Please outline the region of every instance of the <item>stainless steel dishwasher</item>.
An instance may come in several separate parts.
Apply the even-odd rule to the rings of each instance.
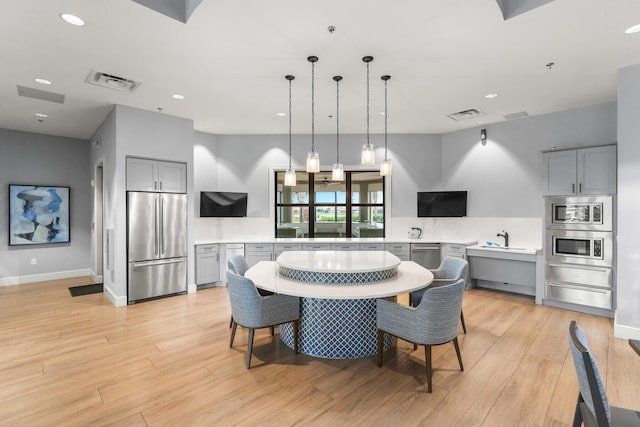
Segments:
[[[411,243],[411,260],[428,269],[437,269],[441,262],[441,248],[439,243]]]

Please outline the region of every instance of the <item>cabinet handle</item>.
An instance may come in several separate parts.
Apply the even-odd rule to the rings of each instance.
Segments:
[[[157,190],[158,189],[158,185],[156,184],[158,184],[157,181],[154,181],[154,190]]]
[[[579,193],[582,193],[582,183],[580,183],[579,186]]]
[[[162,181],[159,182],[160,189],[162,192]]]
[[[219,253],[215,254],[217,255],[216,258],[217,261],[220,261],[220,254]]]
[[[575,183],[572,183],[572,193],[575,193]]]

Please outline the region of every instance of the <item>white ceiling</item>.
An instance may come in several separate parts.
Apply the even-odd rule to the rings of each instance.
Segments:
[[[293,73],[293,133],[311,132],[311,66],[306,59],[310,54],[320,57],[316,67],[316,133],[335,133],[335,83],[331,76],[341,74],[340,121],[342,133],[366,132],[366,67],[360,58],[371,54],[371,133],[383,131],[384,86],[379,76],[389,73],[389,133],[444,133],[479,125],[478,120],[452,121],[447,114],[472,108],[484,110],[486,124],[504,121],[504,115],[523,111],[535,115],[616,100],[616,70],[640,63],[640,33],[626,35],[623,30],[640,22],[640,0],[557,0],[505,21],[495,0],[398,0],[394,2],[363,0],[203,0],[185,25],[130,0],[89,1],[83,0],[26,0],[4,2],[0,19],[0,128],[89,139],[115,103],[192,119],[196,130],[219,134],[287,133],[288,118],[275,115],[288,109],[288,83],[283,76]],[[91,69],[142,82],[134,93],[125,93],[84,83]],[[64,94],[65,102],[61,104],[17,96],[17,85]],[[88,25],[77,28],[63,22],[58,14],[68,12],[82,17]],[[54,82],[47,87],[33,82],[38,76]],[[39,123],[34,113],[49,114]],[[496,99],[484,99],[487,93],[499,93]],[[186,96],[182,101],[171,99],[177,93]],[[328,25],[337,27],[331,35]]]

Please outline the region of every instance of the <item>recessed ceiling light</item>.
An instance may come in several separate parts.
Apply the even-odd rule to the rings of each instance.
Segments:
[[[287,113],[283,112],[279,112],[275,114],[279,117],[283,117],[287,116]]]
[[[61,19],[70,24],[76,26],[83,26],[85,25],[85,21],[79,17],[71,14],[63,13],[64,14],[60,14]]]
[[[627,34],[631,34],[635,33],[640,32],[640,24],[636,24],[638,25],[635,25],[626,29],[625,32]]]
[[[41,113],[35,113],[35,116],[41,118],[47,118],[48,116],[47,114]]]
[[[34,81],[40,84],[47,85],[51,85],[52,83],[52,82],[46,79],[40,78],[35,78]]]
[[[492,99],[498,97],[498,94],[496,93],[492,93],[485,95],[485,98],[490,99]]]
[[[177,100],[183,100],[185,97],[183,95],[177,94],[173,94],[172,97],[173,98]]]

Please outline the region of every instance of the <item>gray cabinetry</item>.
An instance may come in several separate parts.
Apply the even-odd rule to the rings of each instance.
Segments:
[[[331,246],[331,250],[338,251],[356,251],[360,250],[360,244],[356,243],[332,243]]]
[[[326,250],[331,250],[331,244],[329,243],[323,243],[316,242],[312,243],[304,243],[303,246],[303,250],[307,251]]]
[[[301,251],[302,249],[302,244],[300,243],[275,243],[274,246],[274,261],[282,252],[289,251]]]
[[[360,246],[360,250],[367,251],[381,251],[385,250],[385,244],[383,243],[361,243]]]
[[[398,257],[402,261],[410,261],[410,244],[406,243],[384,243],[384,249],[389,252]]]
[[[186,164],[182,163],[143,159],[131,157],[127,159],[127,191],[134,191],[168,192],[179,193],[187,193],[186,176]]]
[[[251,267],[260,261],[271,261],[274,259],[273,255],[274,251],[274,245],[271,243],[246,243],[245,246],[245,257],[248,265]]]
[[[196,245],[196,285],[202,285],[217,282],[221,280],[220,275],[220,253],[218,244],[209,244],[205,245]]]
[[[500,290],[532,296],[536,296],[536,262],[537,258],[535,254],[526,254],[506,252],[488,251],[472,249],[468,249],[467,253],[469,264],[470,278],[475,280],[477,287]]]
[[[546,195],[580,195],[603,194],[616,194],[616,145],[611,145],[578,149],[547,152],[543,154],[546,179],[544,191]]]

